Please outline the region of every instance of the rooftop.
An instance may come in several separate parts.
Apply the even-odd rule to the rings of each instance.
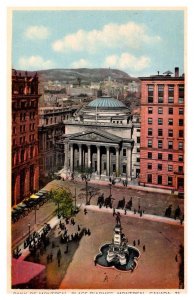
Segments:
[[[103,96],[101,97],[96,99],[90,102],[87,106],[88,107],[92,107],[96,108],[100,107],[107,108],[126,108],[126,106],[120,101],[116,99],[109,96]]]

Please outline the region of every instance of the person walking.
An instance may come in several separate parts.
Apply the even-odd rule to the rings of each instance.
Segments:
[[[61,256],[61,252],[60,247],[57,253],[57,255],[58,267],[60,267]]]
[[[140,245],[140,240],[138,238],[138,245]]]
[[[51,251],[50,256],[50,262],[52,262],[53,258],[53,253]]]
[[[133,244],[133,246],[136,246],[136,241],[134,239]]]
[[[146,248],[144,244],[143,247],[143,252],[145,252]]]

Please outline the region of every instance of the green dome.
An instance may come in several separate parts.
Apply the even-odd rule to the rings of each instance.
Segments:
[[[110,108],[126,108],[126,106],[120,101],[114,98],[106,96],[105,96],[98,98],[92,101],[86,106],[91,107],[97,108],[95,107]]]

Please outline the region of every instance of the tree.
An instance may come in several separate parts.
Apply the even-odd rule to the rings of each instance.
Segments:
[[[78,166],[75,171],[81,174],[82,180],[84,180],[86,184],[86,188],[85,186],[86,192],[86,205],[90,204],[90,202],[91,198],[95,195],[93,193],[89,194],[88,186],[88,182],[90,179],[91,175],[93,171],[93,169],[88,167],[82,166]],[[88,201],[88,196],[90,196],[89,199]]]
[[[70,217],[72,213],[73,209],[73,197],[70,191],[60,188],[56,189],[52,189],[49,194],[49,195],[53,202],[57,205],[57,210],[56,210],[58,217],[61,213],[62,214],[66,217]]]

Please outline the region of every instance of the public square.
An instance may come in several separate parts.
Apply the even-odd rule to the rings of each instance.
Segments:
[[[179,265],[180,261],[179,250],[180,244],[184,244],[184,224],[181,224],[179,220],[164,217],[165,208],[172,204],[172,213],[178,204],[183,212],[183,200],[173,195],[169,195],[139,191],[119,186],[111,187],[111,192],[113,199],[113,208],[117,208],[117,202],[125,197],[126,201],[131,197],[133,201],[132,210],[126,212],[120,209],[121,217],[121,225],[130,245],[134,245],[134,240],[140,252],[140,256],[137,267],[133,272],[125,272],[119,271],[113,268],[104,268],[94,264],[94,258],[99,252],[99,248],[107,242],[111,242],[113,235],[113,230],[116,223],[113,213],[113,209],[104,207],[100,208],[96,205],[98,196],[104,193],[105,197],[108,197],[110,193],[110,185],[94,185],[90,182],[88,188],[94,188],[96,194],[91,198],[90,205],[85,206],[86,198],[85,182],[80,181],[76,182],[70,181],[54,180],[45,187],[47,190],[60,187],[69,188],[75,197],[75,186],[76,188],[76,204],[80,209],[79,213],[75,216],[75,229],[78,225],[82,228],[89,228],[92,235],[82,237],[77,243],[70,243],[68,253],[64,254],[67,245],[60,243],[59,238],[56,239],[57,249],[60,248],[62,253],[61,266],[57,266],[56,249],[53,253],[53,261],[48,264],[46,258],[48,253],[50,253],[50,247],[39,263],[46,265],[47,287],[49,289],[139,289],[179,289]],[[12,246],[19,245],[28,234],[28,224],[31,223],[31,230],[38,230],[47,222],[52,221],[56,207],[50,200],[36,211],[36,225],[34,224],[35,220],[35,210],[31,211],[28,215],[12,225]],[[145,211],[141,217],[138,212],[134,215],[134,208],[138,209],[138,205]],[[87,208],[87,214],[84,214],[84,208]],[[53,231],[56,237],[56,227]],[[138,240],[141,242],[138,246]],[[142,250],[145,245],[145,251]]]

